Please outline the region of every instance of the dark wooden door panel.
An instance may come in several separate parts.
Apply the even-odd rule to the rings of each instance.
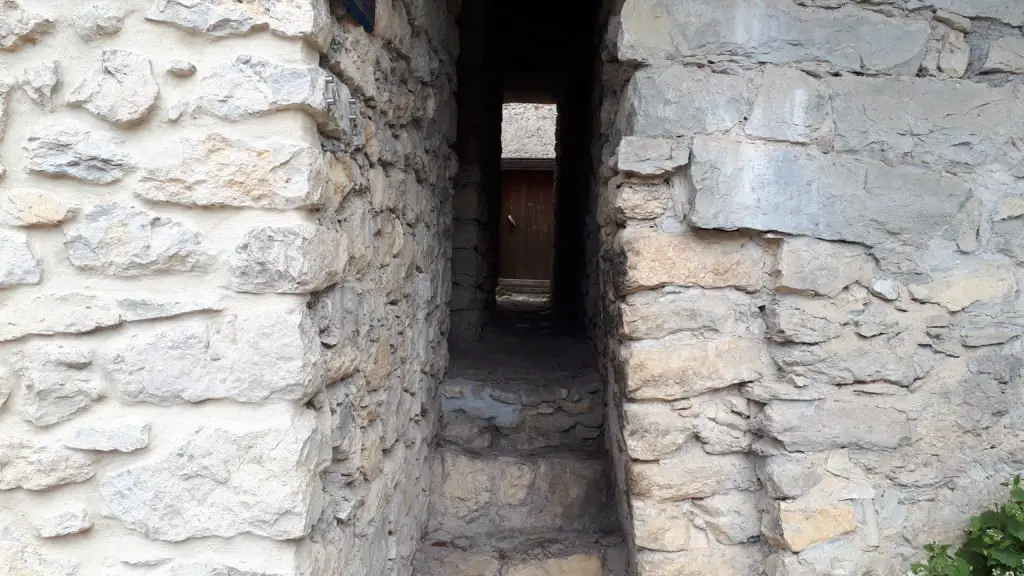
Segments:
[[[554,215],[555,199],[553,170],[505,170],[503,175],[500,247],[501,252],[500,273],[501,278],[517,279],[550,280],[552,275],[554,244]]]

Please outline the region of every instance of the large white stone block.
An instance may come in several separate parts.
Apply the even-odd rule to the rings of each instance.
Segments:
[[[232,0],[156,0],[146,14],[148,20],[170,24],[181,29],[216,37],[240,36],[268,28],[273,34],[289,38],[304,38],[322,50],[326,49],[331,37],[330,21],[331,17],[326,0],[257,0],[253,2],[239,3]]]
[[[187,272],[203,268],[212,259],[202,235],[190,225],[178,220],[158,216],[127,204],[112,203],[98,205],[86,211],[79,222],[65,230],[65,244],[70,262],[78,268],[113,276],[137,276],[165,272]]]
[[[123,141],[119,138],[103,132],[87,129],[80,125],[70,124],[49,124],[33,129],[23,146],[25,165],[27,171],[53,176],[70,178],[92,184],[110,184],[122,179],[136,167],[133,158],[122,150]]]
[[[12,436],[0,438],[0,491],[20,488],[28,490],[40,491],[63,485],[84,482],[92,477],[95,473],[92,459],[85,455],[53,445]]]
[[[683,2],[671,1],[653,2],[664,6],[656,11],[649,1],[631,0],[623,11],[631,16],[623,20],[623,29],[620,33],[620,50],[626,58],[651,62],[670,56],[678,58],[701,56],[742,56],[761,62],[780,64],[795,62],[825,63],[834,69],[880,73],[915,74],[923,57],[930,30],[928,22],[921,18],[891,17],[850,5],[834,10],[807,9],[787,0],[699,0]],[[645,12],[631,4],[645,5]],[[645,43],[639,39],[646,37],[653,38]]]
[[[28,238],[24,233],[0,229],[0,289],[20,285],[31,285],[38,284],[42,279],[42,267],[40,261],[29,246]]]
[[[321,290],[338,281],[348,258],[347,238],[338,230],[309,223],[290,226],[262,227],[251,229],[237,245],[231,260],[231,288],[238,292],[259,293],[307,293]]]
[[[81,106],[97,117],[120,126],[131,126],[142,122],[154,107],[160,92],[159,87],[153,75],[152,64],[149,58],[141,54],[119,49],[110,49],[103,52],[101,65],[84,78],[68,96],[67,103],[72,106]]]
[[[109,472],[101,479],[100,493],[111,516],[153,540],[176,541],[213,536],[228,538],[245,533],[284,540],[301,538],[307,534],[315,512],[314,493],[319,490],[318,473],[325,440],[312,410],[282,408],[254,415],[252,420],[236,420],[202,426],[146,461],[134,463],[123,469]]]
[[[227,315],[214,323],[199,320],[168,325],[152,333],[135,335],[119,345],[106,360],[106,370],[125,400],[166,405],[215,399],[230,399],[242,402],[261,402],[269,400],[301,401],[310,398],[322,383],[322,352],[316,329],[305,306],[290,303]]]
[[[17,50],[25,44],[35,43],[42,35],[53,31],[55,23],[53,19],[42,14],[25,10],[17,0],[5,0],[0,6],[0,51]]]
[[[688,67],[675,64],[641,69],[634,74],[623,96],[618,120],[627,136],[650,137],[675,137],[726,131],[739,123],[750,108],[756,87],[757,76],[752,74],[741,76],[714,73],[707,69]]]
[[[970,192],[963,180],[940,172],[906,167],[892,167],[879,162],[825,154],[790,145],[736,141],[727,137],[697,137],[694,144],[693,176],[697,191],[690,220],[693,225],[704,228],[733,229],[741,228],[779,232],[866,244],[871,246],[900,245],[920,247],[945,229],[957,223],[957,217]]]
[[[136,195],[151,200],[195,206],[233,206],[284,209],[318,207],[325,200],[327,176],[321,152],[309,146],[284,142],[256,143],[212,133],[200,138],[190,138],[173,142],[153,158],[142,174]]]

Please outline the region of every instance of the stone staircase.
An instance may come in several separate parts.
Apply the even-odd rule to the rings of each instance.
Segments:
[[[603,433],[604,413],[602,387],[584,341],[540,332],[528,320],[522,325],[511,325],[486,335],[473,347],[453,351],[450,375],[441,387],[442,422],[439,445],[435,454],[429,525],[414,565],[415,576],[625,576],[626,556],[619,532],[610,470],[605,454]]]

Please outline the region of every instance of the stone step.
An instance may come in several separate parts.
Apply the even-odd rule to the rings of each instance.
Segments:
[[[441,468],[434,472],[428,532],[440,538],[495,536],[503,534],[518,534],[524,537],[557,530],[580,532],[613,532],[617,525],[615,504],[610,480],[613,476],[606,462],[601,459],[570,452],[560,452],[534,456],[503,456],[470,454],[450,447],[441,447],[435,465]]]
[[[555,447],[572,447],[579,451],[599,453],[603,446],[602,429],[604,421],[604,409],[600,383],[596,375],[585,376],[538,384],[499,382],[493,383],[457,377],[447,379],[441,386],[442,420],[441,438],[444,442],[470,452],[526,452]]]
[[[413,576],[627,576],[627,553],[621,538],[593,534],[551,533],[530,538],[510,538],[475,542],[465,539],[450,541],[427,538],[416,555]]]

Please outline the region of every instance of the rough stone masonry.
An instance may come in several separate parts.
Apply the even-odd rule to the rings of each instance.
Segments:
[[[0,461],[0,574],[24,576],[263,576],[408,574],[426,512],[426,456],[435,423],[434,389],[447,364],[446,343],[454,131],[454,21],[443,2],[383,0],[373,36],[320,0],[114,0],[108,1],[0,0]]]
[[[606,367],[622,512],[639,574],[646,576],[714,574],[725,576],[902,575],[931,541],[957,542],[970,517],[1004,496],[999,483],[1024,470],[1022,243],[1024,231],[1024,61],[1021,57],[1024,2],[995,0],[624,0],[609,25],[604,63],[602,187],[598,194]]]
[[[438,419],[436,388],[447,366],[456,116],[457,0],[377,0],[377,30],[369,34],[324,0],[0,0],[0,571],[17,576],[408,576],[426,517],[429,451]],[[611,8],[601,66],[600,177],[591,273],[602,289],[592,306],[609,394],[607,437],[616,458],[618,500],[637,575],[901,575],[928,541],[955,541],[967,518],[1000,495],[999,482],[1024,468],[1022,271],[1024,267],[1024,2],[1002,0],[626,0]]]

